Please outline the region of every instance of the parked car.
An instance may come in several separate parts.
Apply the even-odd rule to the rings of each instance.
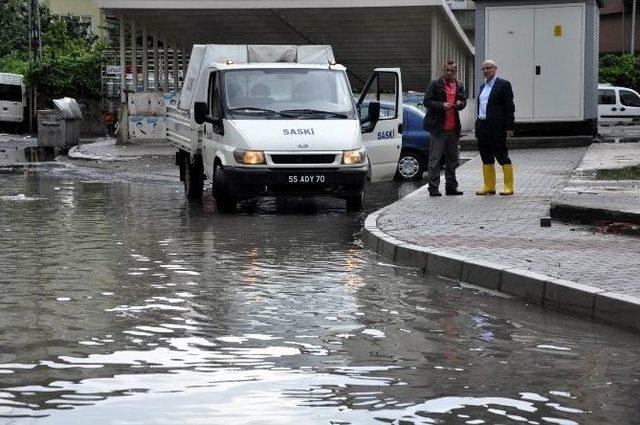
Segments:
[[[614,86],[607,84],[598,84],[598,110],[599,122],[603,124],[629,123],[633,121],[640,121],[640,95],[635,91],[629,88]]]
[[[398,180],[410,181],[420,179],[427,169],[430,138],[430,133],[421,127],[426,113],[411,104],[403,103],[403,120],[402,147],[395,177]],[[394,105],[389,102],[381,102],[380,115],[381,118],[389,117],[394,114]],[[368,103],[363,103],[362,109],[362,113],[366,113]]]

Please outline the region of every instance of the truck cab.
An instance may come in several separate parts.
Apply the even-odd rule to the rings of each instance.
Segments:
[[[394,176],[401,145],[402,106],[400,72],[396,69],[378,69],[367,84],[359,101],[354,103],[345,67],[335,64],[330,46],[247,46],[247,58],[242,53],[242,46],[210,46],[195,47],[178,107],[169,113],[167,124],[167,137],[178,148],[177,161],[188,198],[199,198],[202,194],[204,180],[211,180],[218,210],[222,212],[233,212],[239,200],[264,196],[308,196],[327,195],[345,199],[348,210],[360,210],[363,205],[363,194],[367,178],[376,181],[391,180]],[[396,108],[390,116],[380,117],[380,101],[391,97]],[[358,108],[367,98],[367,122],[359,120]],[[189,116],[180,122],[180,110],[187,111]],[[382,79],[388,80],[390,90],[383,90]],[[206,56],[216,56],[218,60],[209,62]]]

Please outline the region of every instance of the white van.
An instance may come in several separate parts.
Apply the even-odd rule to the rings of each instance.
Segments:
[[[604,124],[629,123],[633,121],[640,121],[640,95],[635,91],[629,88],[614,86],[607,84],[598,84],[598,101],[599,123]]]
[[[22,75],[4,73],[0,73],[0,122],[22,123],[24,119],[24,114],[26,102],[26,97],[24,84]]]
[[[239,200],[264,196],[305,196],[328,195],[345,199],[349,210],[361,210],[366,179],[377,181],[393,180],[402,143],[402,86],[400,69],[376,69],[365,86],[359,101],[355,105],[345,67],[335,64],[332,48],[326,46],[195,45],[193,49],[183,89],[177,107],[168,107],[167,138],[178,150],[176,157],[187,198],[196,199],[202,197],[204,179],[212,181],[217,209],[221,212],[234,212]],[[395,104],[394,114],[380,118],[380,101],[389,99]],[[364,102],[368,104],[368,120],[360,122],[358,106]]]

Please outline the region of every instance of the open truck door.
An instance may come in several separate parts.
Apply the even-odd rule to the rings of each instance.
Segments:
[[[366,148],[371,168],[371,182],[389,181],[393,179],[395,175],[402,145],[403,103],[401,73],[399,68],[377,68],[368,80],[357,103],[363,133],[362,137],[363,143]]]

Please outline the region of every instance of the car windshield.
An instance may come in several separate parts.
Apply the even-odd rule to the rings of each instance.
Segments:
[[[224,76],[224,91],[223,96],[226,110],[235,118],[250,119],[260,118],[279,119],[313,119],[336,118],[355,118],[354,106],[351,97],[351,91],[345,73],[341,71],[325,69],[279,68],[275,69],[244,69],[225,71]]]

